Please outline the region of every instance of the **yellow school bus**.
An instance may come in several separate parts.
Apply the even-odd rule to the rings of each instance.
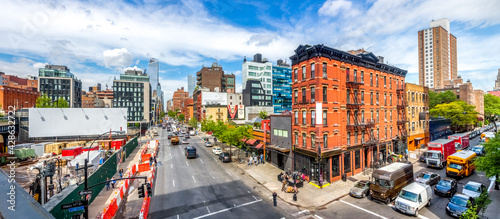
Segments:
[[[495,135],[495,133],[493,132],[485,132],[481,134],[480,139],[481,142],[487,142],[489,139],[494,137]]]
[[[463,150],[465,151],[460,151],[448,156],[447,161],[446,175],[448,176],[452,176],[461,177],[468,176],[474,172],[476,168],[474,161],[476,157],[476,153],[472,151],[468,150]]]

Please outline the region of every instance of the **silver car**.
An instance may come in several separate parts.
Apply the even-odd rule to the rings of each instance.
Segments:
[[[353,197],[359,198],[363,198],[368,194],[370,185],[370,182],[365,180],[361,180],[355,184],[353,188],[351,188],[349,195]]]
[[[441,179],[439,174],[430,172],[423,172],[416,178],[415,182],[416,181],[423,184],[432,185],[437,184]]]

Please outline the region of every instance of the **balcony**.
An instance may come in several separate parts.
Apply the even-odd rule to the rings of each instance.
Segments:
[[[199,80],[196,84],[199,86],[201,86],[202,82],[200,81]]]
[[[396,87],[396,91],[404,91],[405,90],[405,86],[403,85],[397,85]]]
[[[402,119],[398,119],[397,122],[398,125],[402,125],[406,124],[407,121]]]
[[[202,76],[198,76],[200,77],[197,77],[197,81],[201,81],[202,80]]]
[[[197,76],[201,76],[202,74],[202,72],[200,71],[196,73]]]

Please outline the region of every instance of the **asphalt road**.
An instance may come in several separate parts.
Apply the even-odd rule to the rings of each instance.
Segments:
[[[209,150],[205,149],[201,138],[194,136],[189,139],[191,145],[197,148],[197,158],[187,159],[184,154],[184,148],[188,145],[171,145],[167,137],[167,130],[160,128],[159,137],[161,144],[159,153],[157,158],[158,162],[157,176],[149,213],[149,218],[282,218],[283,214],[271,205],[267,197],[261,197],[254,190],[243,183],[242,178],[232,169],[233,165],[223,163]]]
[[[326,206],[326,209],[315,212],[317,215],[323,218],[416,218],[412,216],[400,213],[393,208],[393,203],[387,204],[369,200],[365,198],[363,199],[359,199],[347,196]],[[453,218],[446,214],[445,209],[449,198],[433,195],[432,203],[430,207],[425,207],[419,211],[419,218]],[[473,181],[482,183],[488,187],[489,185],[489,179],[482,174],[484,173],[476,172],[471,175],[462,179],[457,179],[458,183],[458,193],[461,193],[463,186],[469,181]],[[416,177],[420,172],[427,171],[438,173],[442,178],[446,178],[446,168],[440,169],[427,168],[424,163],[414,163],[414,176]],[[470,140],[470,145],[477,145],[479,141],[479,137]]]

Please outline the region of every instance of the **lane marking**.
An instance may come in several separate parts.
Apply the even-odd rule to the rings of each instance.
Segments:
[[[323,218],[317,215],[315,215],[313,216],[319,219],[323,219]]]
[[[188,162],[186,161],[187,166],[189,166]]]
[[[176,181],[172,180],[173,184],[173,187],[175,187],[175,182]]]
[[[171,164],[171,170],[173,168],[173,164]]]
[[[198,159],[203,163],[204,163],[202,159]]]
[[[177,219],[179,219],[179,215],[177,215]]]
[[[216,179],[214,178],[216,177],[212,176],[213,179]]]
[[[356,208],[371,214],[384,219],[389,219],[376,213],[360,207],[355,205],[342,200],[339,201],[345,204],[349,205]]]
[[[423,216],[419,214],[417,217],[423,219],[430,219],[427,217]]]
[[[193,179],[196,184],[196,181],[193,175],[192,177]]]
[[[209,206],[206,206],[208,213],[211,213],[208,207]]]
[[[246,203],[240,205],[236,205],[233,203],[235,206],[233,207],[221,210],[207,214],[194,218],[195,219],[199,219],[207,217],[218,214],[224,212],[229,211],[236,208],[242,207],[248,205],[254,204],[255,203],[263,201],[261,200],[258,200],[254,201]]]
[[[251,196],[256,200],[258,200],[255,196]]]
[[[250,191],[246,191],[249,193],[250,193]]]
[[[231,174],[230,174],[226,169],[225,172],[229,174],[231,176],[233,175]]]
[[[291,215],[294,217],[298,216],[299,215],[305,213],[309,213],[309,210],[304,210],[297,212]]]

